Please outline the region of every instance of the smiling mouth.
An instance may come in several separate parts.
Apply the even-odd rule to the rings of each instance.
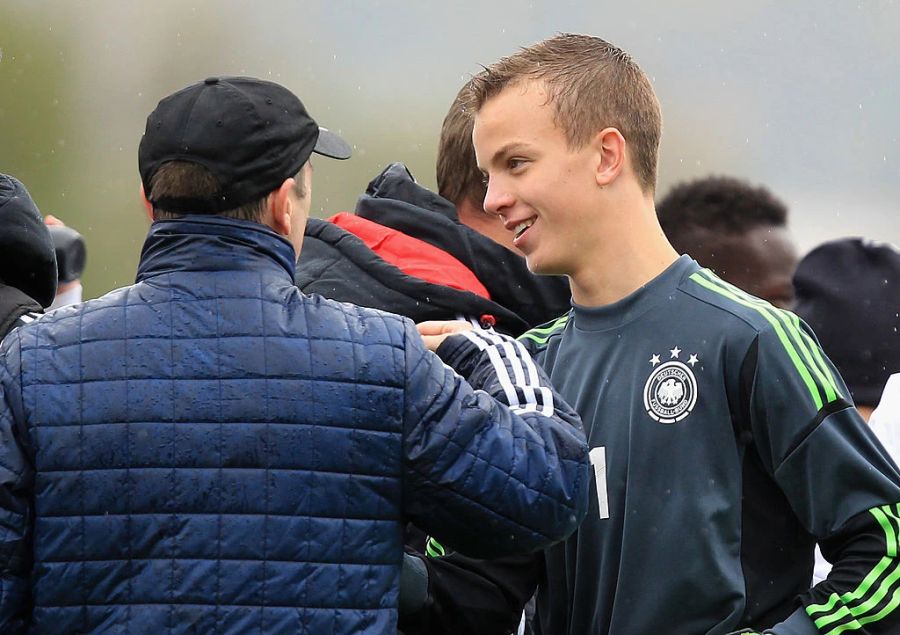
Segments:
[[[530,219],[520,223],[515,227],[514,231],[515,233],[514,240],[519,240],[522,236],[534,223],[534,219]]]

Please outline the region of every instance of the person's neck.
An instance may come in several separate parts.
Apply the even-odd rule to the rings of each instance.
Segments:
[[[612,209],[605,216],[604,226],[596,245],[587,256],[583,266],[569,277],[573,299],[576,304],[584,306],[602,306],[614,303],[626,297],[655,278],[677,260],[678,254],[668,241],[659,225],[651,198],[642,198],[640,202],[632,201]]]
[[[875,409],[873,406],[863,405],[856,405],[857,409],[860,414],[864,420],[868,423]]]

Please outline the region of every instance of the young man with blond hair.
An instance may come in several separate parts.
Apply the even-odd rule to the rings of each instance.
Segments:
[[[660,107],[649,80],[627,53],[596,37],[562,34],[504,58],[475,77],[470,98],[477,161],[487,181],[484,209],[500,216],[534,273],[568,275],[573,295],[573,310],[553,323],[522,335],[565,399],[574,404],[585,423],[595,474],[595,495],[586,520],[574,535],[544,552],[545,572],[539,583],[536,628],[545,635],[765,632],[788,633],[897,632],[900,597],[898,542],[900,474],[849,402],[847,389],[806,326],[795,317],[733,287],[673,249],[660,228],[653,204],[661,124]],[[810,589],[814,545],[818,541],[835,567],[828,579]],[[433,334],[454,329],[432,325]]]

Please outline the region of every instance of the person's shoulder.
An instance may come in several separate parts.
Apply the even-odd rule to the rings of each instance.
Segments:
[[[533,351],[540,350],[546,348],[553,339],[561,337],[572,313],[568,312],[552,320],[546,322],[527,331],[518,337],[518,340],[524,344]]]
[[[346,302],[342,302],[314,293],[302,296],[307,314],[312,320],[321,324],[329,324],[336,328],[345,329],[350,339],[373,340],[387,337],[394,341],[397,334],[402,334],[407,328],[414,328],[412,320],[400,315],[377,309],[369,308]]]
[[[761,375],[774,385],[800,387],[801,391],[809,390],[812,402],[819,406],[834,402],[845,393],[840,381],[829,366],[814,335],[807,325],[795,314],[755,297],[720,279],[707,270],[698,270],[683,283],[682,290],[699,301],[715,309],[725,319],[716,319],[712,315],[694,316],[709,331],[717,328],[724,329],[723,337],[729,344],[726,349],[745,360],[749,358],[767,367],[771,371],[780,367],[780,372],[768,372]],[[785,380],[789,377],[796,379],[794,383]]]
[[[92,313],[108,309],[118,308],[133,302],[144,304],[144,298],[129,298],[132,289],[138,287],[141,283],[113,289],[98,297],[86,300],[47,311],[40,319],[43,324],[64,323],[82,320]]]
[[[799,321],[793,314],[775,307],[766,301],[756,297],[725,281],[708,269],[699,269],[685,276],[678,286],[679,290],[697,303],[693,309],[709,328],[718,325],[731,331],[736,335],[756,336],[772,332],[780,328],[784,323]]]
[[[35,316],[30,322],[20,327],[24,349],[43,348],[58,348],[79,343],[94,341],[109,336],[122,336],[129,321],[124,316],[124,310],[129,305],[138,305],[143,309],[152,310],[144,298],[132,293],[133,288],[140,286],[140,283],[111,290],[97,298],[57,308]]]

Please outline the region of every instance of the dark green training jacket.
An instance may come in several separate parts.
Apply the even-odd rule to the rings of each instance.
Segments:
[[[900,569],[898,557],[900,473],[848,400],[847,389],[810,331],[797,317],[742,292],[683,256],[655,280],[622,301],[602,308],[575,307],[568,315],[522,336],[565,400],[574,406],[585,422],[597,486],[588,516],[575,535],[546,551],[546,571],[538,589],[538,626],[544,635],[726,633],[746,627],[760,630],[776,626],[776,633],[900,633]],[[828,579],[810,590],[815,541],[835,566]]]

